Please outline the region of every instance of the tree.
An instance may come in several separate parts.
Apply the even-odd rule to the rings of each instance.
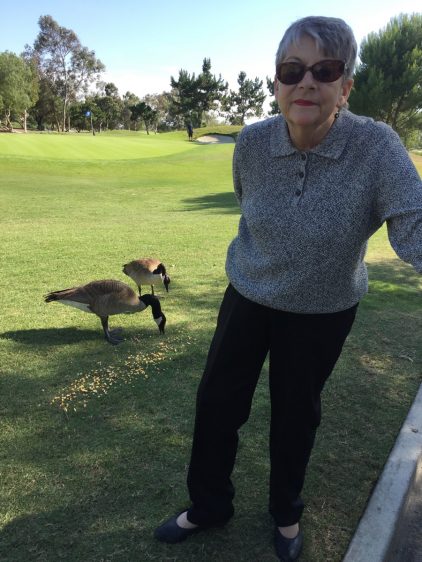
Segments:
[[[0,54],[0,107],[4,113],[5,125],[9,130],[13,131],[12,122],[12,117],[21,118],[26,132],[26,125],[27,111],[36,102],[38,95],[38,83],[36,79],[36,74],[33,70],[30,64],[25,61],[24,58],[10,52],[6,51]]]
[[[141,101],[134,105],[129,107],[131,114],[131,120],[138,125],[143,121],[147,135],[151,127],[156,123],[157,117],[157,112],[152,109],[149,105],[142,101]]]
[[[123,121],[122,116],[123,106],[123,102],[118,94],[118,88],[112,83],[100,83],[103,95],[99,94],[95,99],[97,107],[101,110],[104,119],[103,124],[106,129],[116,129]]]
[[[66,130],[66,119],[68,115],[68,109],[70,102],[77,99],[78,95],[82,92],[86,94],[89,86],[94,80],[98,79],[100,74],[105,68],[102,62],[95,57],[95,52],[81,45],[77,36],[73,31],[60,26],[51,16],[47,15],[39,18],[40,31],[35,41],[32,52],[38,61],[40,72],[50,83],[52,91],[62,100],[62,130]],[[27,52],[31,53],[31,48],[27,45]]]
[[[350,107],[354,112],[369,116],[387,123],[400,134],[403,140],[420,124],[420,113],[422,105],[422,14],[402,14],[390,20],[385,29],[378,32],[369,34],[363,41],[360,48],[360,62],[355,75],[354,89],[350,97]]]
[[[263,113],[263,106],[266,96],[262,88],[263,82],[257,77],[253,80],[246,78],[246,73],[241,71],[238,77],[239,91],[230,90],[229,95],[224,98],[222,104],[222,110],[227,114],[227,118],[230,123],[234,125],[244,125],[246,119],[253,117],[260,117]]]
[[[200,126],[202,123],[203,117],[207,112],[218,109],[218,102],[222,99],[228,88],[228,84],[221,78],[221,73],[217,79],[215,75],[211,75],[211,60],[208,58],[203,58],[202,73],[198,76],[197,91],[198,102],[197,113],[199,124]]]
[[[198,82],[194,74],[190,75],[187,70],[181,69],[179,73],[178,81],[171,76],[171,85],[170,100],[171,98],[170,114],[177,126],[181,127],[185,121],[190,119],[195,122],[195,126],[200,126],[199,115],[198,116],[196,95]]]
[[[124,128],[130,130],[132,122],[136,122],[136,119],[132,119],[132,110],[131,108],[136,106],[141,100],[134,94],[129,91],[124,94],[123,99],[122,120],[123,118]]]
[[[147,134],[149,134],[149,130],[153,127],[156,133],[157,128],[158,112],[156,111],[147,104],[145,104],[145,107],[142,116]]]
[[[36,103],[30,110],[30,116],[32,116],[37,124],[38,130],[44,130],[46,127],[51,128],[56,127],[57,130],[60,130],[61,113],[61,100],[52,90],[50,82],[45,79],[42,76],[39,83],[39,97]]]
[[[270,108],[269,115],[276,115],[280,113],[280,111],[277,100],[273,98],[270,104]],[[270,93],[271,97],[274,98],[275,93],[274,86],[274,80],[270,78],[267,75],[266,80],[267,84],[267,88]]]
[[[218,78],[211,74],[211,59],[203,58],[202,72],[196,77],[194,72],[191,76],[185,69],[180,69],[178,80],[171,77],[171,85],[172,89],[170,93],[171,99],[170,113],[179,126],[183,125],[187,122],[192,122],[193,127],[200,127],[202,124],[203,117],[206,112],[217,108],[217,102],[221,100],[227,88],[227,83],[224,82],[220,75]]]
[[[171,97],[169,92],[163,92],[160,94],[149,94],[143,97],[143,101],[152,108],[152,110],[156,112],[156,118],[154,123],[156,130],[163,131],[167,131],[174,128],[174,123],[170,112],[171,104]]]

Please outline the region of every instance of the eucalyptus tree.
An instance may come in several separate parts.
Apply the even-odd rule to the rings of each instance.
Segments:
[[[24,129],[26,132],[26,121],[29,108],[34,105],[38,98],[38,89],[39,87],[36,73],[30,63],[26,61],[23,57],[8,51],[0,53],[0,108],[3,114],[5,125],[9,130],[13,130],[12,123],[12,118],[17,118],[21,120]]]
[[[136,123],[136,118],[132,120],[132,110],[140,101],[139,97],[133,93],[128,91],[123,95],[123,102],[122,117],[124,128],[130,130],[132,123]]]
[[[169,92],[163,92],[159,94],[148,94],[141,99],[155,111],[155,117],[154,126],[156,130],[165,131],[173,128],[173,120],[170,113],[171,97]]]
[[[75,100],[82,94],[86,94],[90,84],[99,79],[100,74],[105,68],[102,62],[96,58],[94,51],[90,51],[87,47],[82,46],[78,37],[74,31],[61,26],[49,15],[40,16],[38,23],[40,30],[32,48],[27,45],[27,53],[37,59],[40,73],[50,84],[52,90],[62,101],[62,130],[66,130],[66,121],[69,114],[68,110],[71,102]]]
[[[122,114],[124,105],[123,101],[119,96],[118,89],[113,82],[103,83],[96,84],[98,88],[100,85],[100,91],[95,98],[97,107],[101,110],[104,119],[103,124],[106,129],[116,129],[123,121]]]
[[[222,111],[226,114],[226,118],[232,125],[244,125],[246,119],[254,117],[261,117],[263,114],[263,106],[266,96],[262,88],[263,82],[257,77],[253,80],[247,78],[245,72],[241,71],[238,76],[238,83],[239,87],[238,91],[230,90],[229,94],[223,98],[222,105]]]
[[[43,77],[39,78],[39,95],[38,99],[34,105],[29,111],[30,115],[35,121],[39,130],[43,130],[46,128],[51,129],[56,128],[58,132],[61,127],[61,113],[62,107],[61,100],[52,89],[50,82]]]
[[[359,56],[361,61],[356,70],[354,88],[350,97],[350,106],[352,111],[384,121],[390,125],[405,139],[413,129],[421,126],[422,95],[422,14],[402,14],[391,19],[385,28],[377,32],[370,33],[361,43]]]

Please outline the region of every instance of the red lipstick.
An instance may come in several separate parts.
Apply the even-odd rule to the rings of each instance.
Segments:
[[[302,106],[311,106],[316,105],[315,103],[308,100],[300,99],[298,99],[293,102],[296,104]]]

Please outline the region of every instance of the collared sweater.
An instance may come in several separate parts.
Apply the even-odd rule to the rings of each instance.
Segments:
[[[328,313],[344,310],[356,304],[368,290],[368,278],[364,258],[368,240],[386,221],[390,243],[398,256],[422,273],[422,182],[398,135],[386,124],[342,110],[323,141],[309,151],[300,151],[291,143],[286,122],[281,115],[245,127],[238,138],[233,157],[234,190],[241,208],[241,216],[237,235],[228,248],[226,270],[230,282],[239,293],[253,301],[275,309],[299,313]]]

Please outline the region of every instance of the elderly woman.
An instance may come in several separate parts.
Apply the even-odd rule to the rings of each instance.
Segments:
[[[308,17],[294,22],[286,31],[276,54],[275,92],[282,115],[246,127],[239,136],[233,160],[234,189],[242,210],[238,234],[228,249],[226,268],[230,284],[225,292],[198,395],[195,428],[188,479],[191,507],[162,524],[155,532],[157,540],[176,543],[205,528],[224,525],[234,513],[231,474],[235,461],[239,427],[247,421],[256,384],[265,358],[269,352],[269,378],[271,401],[269,509],[275,523],[275,549],[281,561],[295,560],[300,554],[303,538],[299,525],[304,506],[300,496],[321,413],[320,393],[334,367],[354,320],[359,301],[367,291],[367,271],[363,260],[368,239],[386,221],[391,244],[399,256],[422,273],[422,184],[397,134],[385,124],[352,114],[346,108],[351,88],[357,48],[351,28],[338,18]]]

